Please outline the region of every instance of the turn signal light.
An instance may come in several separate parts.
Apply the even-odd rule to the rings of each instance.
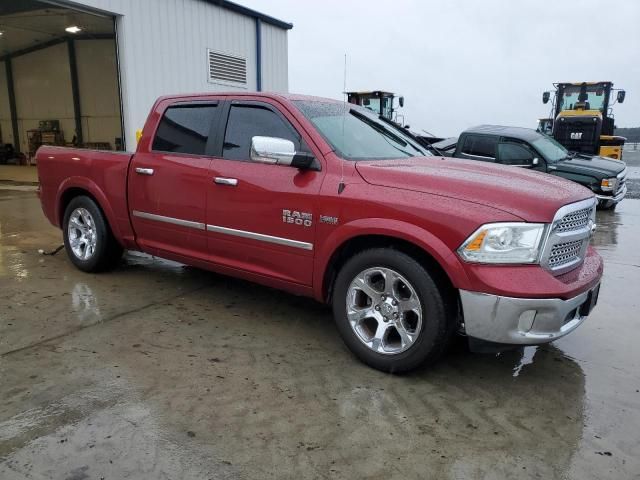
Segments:
[[[465,248],[470,251],[477,251],[481,249],[483,241],[487,234],[487,230],[482,230]]]

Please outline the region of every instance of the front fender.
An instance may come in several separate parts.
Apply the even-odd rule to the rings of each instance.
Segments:
[[[457,255],[448,248],[438,237],[426,230],[413,224],[398,220],[381,218],[366,218],[352,221],[338,227],[325,237],[316,252],[314,263],[313,288],[315,298],[320,301],[324,301],[323,286],[325,273],[334,254],[348,241],[362,236],[375,235],[396,238],[409,242],[420,248],[434,258],[447,274],[453,285],[457,288],[469,288],[469,280],[462,264]]]

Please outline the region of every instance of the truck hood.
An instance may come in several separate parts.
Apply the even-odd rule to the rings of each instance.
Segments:
[[[366,183],[388,187],[422,192],[428,194],[449,197],[492,207],[517,216],[526,221],[533,222],[550,222],[558,209],[564,205],[582,200],[594,196],[591,191],[575,183],[550,175],[520,168],[445,157],[414,157],[405,159],[374,161],[358,161],[355,167]]]
[[[577,173],[590,175],[599,180],[616,176],[623,171],[626,166],[624,162],[599,156],[576,155],[577,157],[565,159],[549,166],[559,172]]]

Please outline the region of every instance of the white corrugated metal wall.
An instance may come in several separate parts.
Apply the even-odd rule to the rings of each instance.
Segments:
[[[201,0],[85,0],[66,3],[70,6],[86,6],[117,15],[116,24],[120,65],[126,145],[129,150],[135,149],[135,130],[142,128],[150,108],[157,97],[164,94],[210,91],[257,90],[256,41],[256,19]],[[263,22],[261,24],[262,64],[262,90],[286,92],[288,88],[288,69],[287,30]],[[208,80],[207,49],[244,57],[247,61],[247,84],[245,88],[224,84],[213,83]]]
[[[263,22],[261,27],[262,47],[262,56],[261,60],[262,68],[262,87],[263,91],[288,92],[288,37],[286,31],[273,25],[266,24]]]

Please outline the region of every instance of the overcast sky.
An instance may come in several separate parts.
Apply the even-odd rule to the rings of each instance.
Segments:
[[[344,56],[347,52],[347,90],[382,89],[405,95],[404,117],[414,130],[425,129],[438,136],[456,135],[467,127],[483,123],[536,127],[538,117],[547,116],[550,104],[542,105],[541,94],[557,81],[614,81],[615,87],[627,90],[626,102],[614,107],[617,127],[640,127],[640,0],[605,1],[585,0],[493,0],[425,1],[395,0],[391,2],[364,1],[238,0],[241,4],[295,24],[289,35],[289,88],[291,92],[342,98]]]

